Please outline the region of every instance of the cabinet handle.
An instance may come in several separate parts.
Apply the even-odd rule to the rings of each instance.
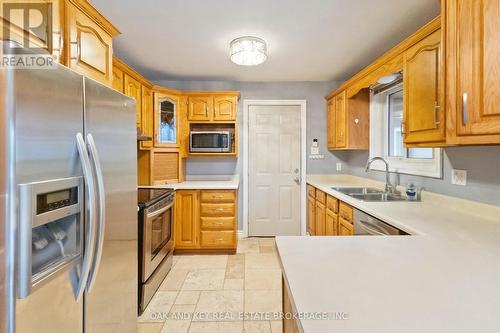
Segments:
[[[225,211],[224,210],[223,208],[214,208],[211,210],[219,212],[221,211]]]
[[[440,107],[437,101],[435,102],[434,113],[434,118],[435,128],[438,128],[440,124],[439,117],[439,113]]]
[[[401,135],[403,138],[406,133],[405,132],[405,122],[401,122]]]
[[[464,126],[467,125],[469,116],[468,113],[468,94],[466,93],[464,93],[462,97],[462,121]]]
[[[217,196],[215,195],[211,197],[214,199],[222,199],[225,198],[221,195]]]

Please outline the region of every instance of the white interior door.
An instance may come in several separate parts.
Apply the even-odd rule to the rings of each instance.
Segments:
[[[249,154],[248,158],[249,172],[249,236],[300,235],[301,227],[301,206],[300,202],[301,186],[300,180],[301,174],[301,107],[297,105],[258,105],[249,107]]]

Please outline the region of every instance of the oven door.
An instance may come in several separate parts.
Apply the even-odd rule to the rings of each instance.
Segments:
[[[148,279],[173,247],[173,198],[167,198],[144,211],[143,238],[142,264],[143,262],[142,273],[142,282],[146,282]]]
[[[203,132],[194,131],[190,133],[190,152],[230,152],[232,146],[230,133],[228,131],[212,132],[209,131]]]

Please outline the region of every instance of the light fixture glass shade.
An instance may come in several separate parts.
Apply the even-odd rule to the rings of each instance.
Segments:
[[[239,65],[250,66],[258,65],[266,61],[267,57],[267,47],[266,43],[263,39],[256,37],[248,36],[235,38],[230,44],[230,57],[231,61]]]
[[[401,74],[397,73],[393,73],[395,74],[389,74],[391,75],[384,76],[378,79],[377,83],[382,84],[388,84],[394,82],[400,78]]]

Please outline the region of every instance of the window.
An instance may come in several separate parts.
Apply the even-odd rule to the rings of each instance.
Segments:
[[[440,178],[442,177],[442,166],[441,149],[435,148],[404,148],[402,129],[403,127],[403,88],[401,83],[393,87],[371,95],[370,116],[370,157],[380,156],[385,158],[389,163],[391,171],[400,173]],[[375,170],[385,170],[385,165],[380,162],[374,162],[371,168]]]

